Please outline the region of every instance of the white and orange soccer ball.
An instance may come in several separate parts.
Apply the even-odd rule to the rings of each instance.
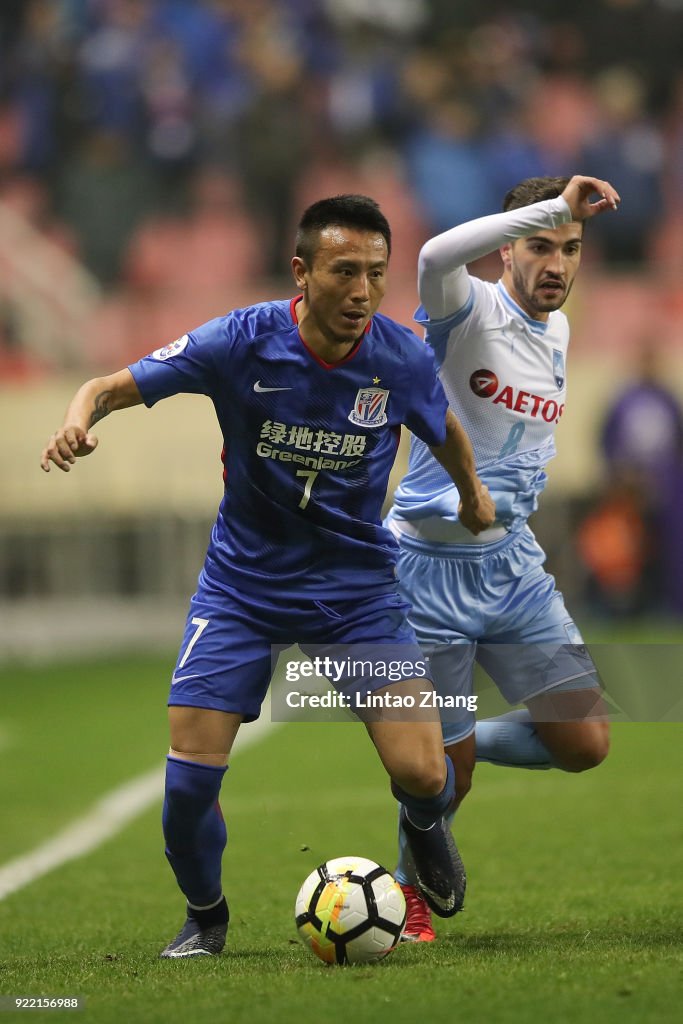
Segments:
[[[376,962],[386,956],[399,942],[406,922],[406,903],[399,885],[386,869],[366,858],[349,856],[332,859],[321,865],[306,878],[296,898],[295,918],[300,937],[318,958],[329,964],[355,964]]]

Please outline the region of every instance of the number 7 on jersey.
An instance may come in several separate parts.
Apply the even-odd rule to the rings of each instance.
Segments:
[[[297,476],[302,476],[306,478],[303,494],[298,507],[301,509],[305,509],[310,499],[312,487],[315,480],[319,473],[319,471],[304,470],[299,470],[295,472]]]

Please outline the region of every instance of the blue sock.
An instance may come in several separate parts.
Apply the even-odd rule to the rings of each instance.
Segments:
[[[432,797],[417,797],[408,793],[392,781],[392,791],[397,800],[404,805],[411,821],[420,828],[428,828],[441,818],[448,809],[455,796],[455,774],[451,759],[445,754],[447,774],[445,785],[440,793]]]
[[[555,766],[552,756],[539,737],[529,711],[525,709],[520,709],[498,717],[477,722],[475,731],[477,760],[498,765],[535,769],[547,769]]]
[[[396,868],[393,875],[400,884],[417,886],[417,876],[414,863],[411,852],[410,852],[405,834],[399,825],[398,834],[398,859]],[[444,819],[448,827],[451,828],[455,815],[455,811],[450,811],[444,815]]]
[[[218,800],[221,785],[226,769],[177,759],[169,756],[167,760],[165,796],[162,819],[167,858],[173,870],[180,888],[192,908],[208,908],[220,901],[222,896],[221,875],[221,859],[227,840],[227,832]]]

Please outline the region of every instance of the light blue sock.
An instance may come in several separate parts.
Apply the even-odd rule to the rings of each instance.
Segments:
[[[498,765],[540,770],[556,766],[552,756],[539,737],[529,711],[521,708],[501,716],[477,722],[475,731],[476,743],[476,760]]]
[[[527,709],[519,709],[498,717],[477,722],[475,732],[477,761],[506,766],[540,770],[556,767],[551,755],[539,737],[530,714]],[[414,865],[405,836],[399,827],[398,843],[399,847],[398,861],[394,875],[399,883],[413,885],[417,884]],[[445,818],[450,828],[454,818],[454,811]]]
[[[403,830],[399,826],[398,833],[398,859],[396,868],[393,875],[400,884],[417,886],[417,877],[413,859]],[[456,812],[454,810],[443,817],[450,829]],[[399,816],[401,807],[399,803]]]

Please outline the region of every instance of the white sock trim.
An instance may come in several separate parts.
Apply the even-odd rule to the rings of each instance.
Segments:
[[[406,816],[411,825],[421,831],[428,831],[432,829],[438,823],[435,821],[430,825],[425,827],[419,825],[411,819],[407,810],[406,811]]]
[[[203,906],[194,905],[187,901],[188,908],[194,910],[203,911],[212,909],[217,906],[222,902],[223,898],[224,898],[222,893],[221,896],[213,903],[209,905]]]

